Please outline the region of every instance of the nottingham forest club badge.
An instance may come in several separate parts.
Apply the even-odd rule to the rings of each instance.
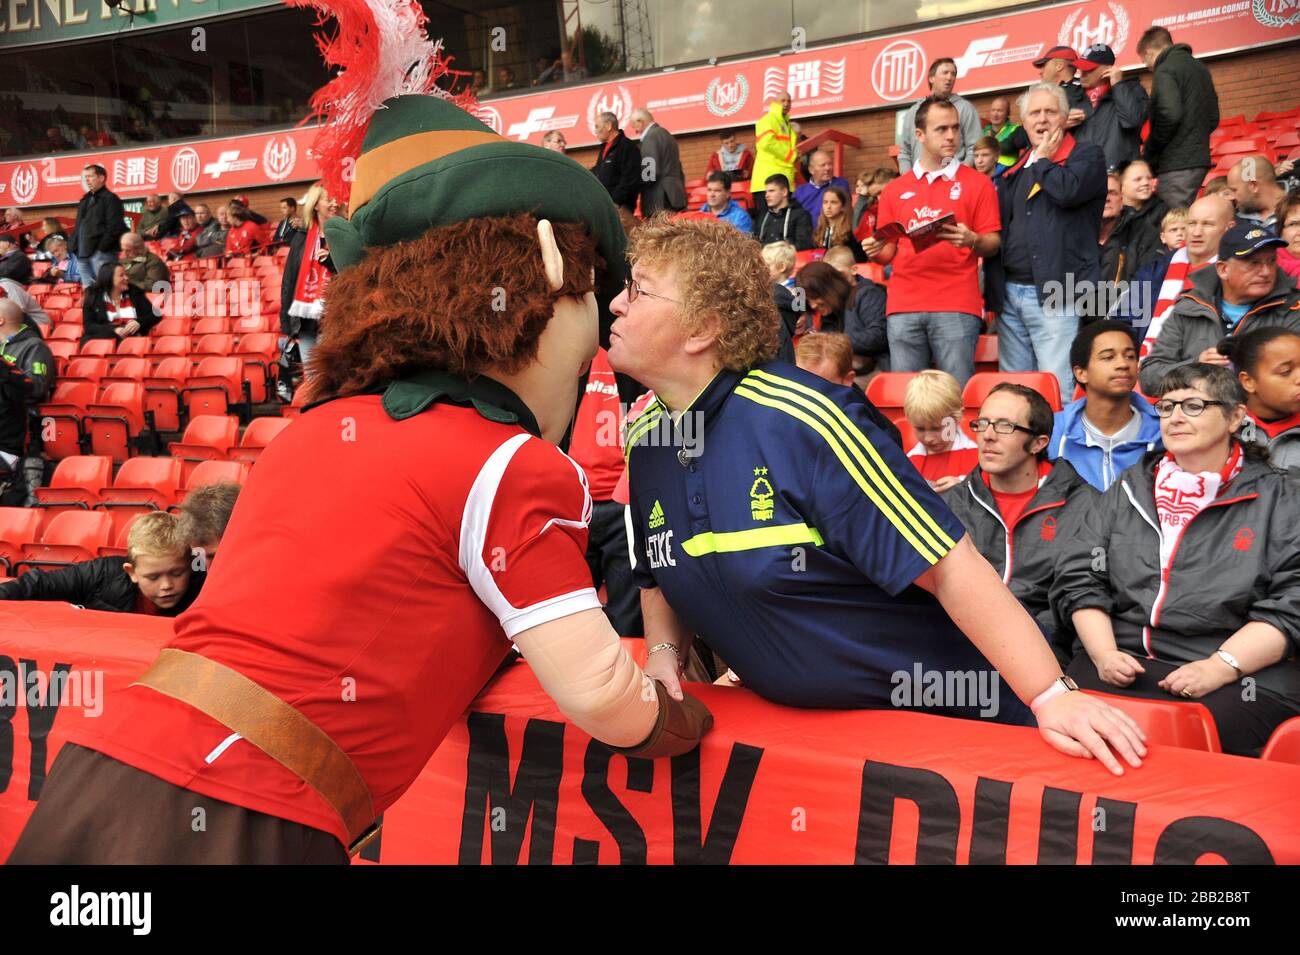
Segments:
[[[774,490],[770,482],[767,478],[768,468],[764,467],[757,467],[752,470],[755,476],[750,491],[751,518],[756,521],[767,521],[772,519],[774,515]]]

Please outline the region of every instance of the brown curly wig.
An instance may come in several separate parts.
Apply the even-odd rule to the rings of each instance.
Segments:
[[[434,367],[465,378],[497,365],[512,373],[536,358],[539,339],[559,298],[594,292],[593,270],[605,267],[584,225],[553,222],[555,238],[564,262],[564,284],[553,292],[545,274],[534,215],[522,215],[479,219],[429,230],[413,241],[368,250],[364,260],[336,275],[326,290],[320,340],[308,363],[308,378],[313,400],[367,392],[414,369]]]
[[[729,370],[744,370],[774,357],[779,347],[778,317],[771,280],[757,241],[727,223],[714,219],[670,218],[663,212],[645,221],[629,238],[628,262],[639,263],[654,271],[671,271],[682,296],[681,317],[688,327],[696,327],[703,316],[714,314],[721,322],[717,342],[718,362]]]

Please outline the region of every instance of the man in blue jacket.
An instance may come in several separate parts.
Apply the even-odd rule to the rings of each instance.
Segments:
[[[1057,375],[1062,394],[1069,394],[1073,384],[1068,353],[1081,318],[1105,309],[1096,304],[1100,298],[1099,236],[1107,189],[1106,159],[1100,146],[1079,142],[1064,129],[1069,107],[1064,93],[1057,84],[1037,83],[1020,97],[1020,113],[1032,148],[997,181],[1002,225],[1001,254],[986,260],[986,296],[1002,304],[997,326],[1001,371],[1048,371]]]
[[[708,213],[723,221],[730,223],[746,235],[752,234],[753,223],[747,211],[730,196],[731,188],[731,180],[726,172],[714,171],[707,175],[707,201],[698,211]]]
[[[1151,403],[1135,392],[1138,372],[1137,340],[1131,325],[1106,319],[1086,325],[1073,340],[1070,357],[1074,376],[1086,394],[1056,413],[1047,455],[1052,462],[1063,458],[1071,463],[1080,476],[1099,491],[1105,492],[1118,475],[1148,452],[1162,447],[1159,420]]]

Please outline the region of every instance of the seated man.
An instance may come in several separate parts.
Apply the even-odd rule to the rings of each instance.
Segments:
[[[146,292],[153,292],[156,285],[170,282],[169,273],[166,263],[157,255],[146,247],[144,240],[138,233],[126,232],[120,238],[121,255],[120,262],[125,269],[130,284]]]
[[[931,369],[916,373],[904,392],[904,413],[918,440],[907,453],[910,461],[935,490],[941,492],[961,482],[978,463],[977,443],[961,428],[963,406],[961,390],[955,378],[945,372]]]
[[[708,172],[706,189],[707,195],[706,201],[698,211],[707,213],[734,226],[747,236],[753,233],[753,223],[746,209],[731,198],[731,179],[727,173],[718,171]]]
[[[777,347],[777,318],[759,249],[743,237],[704,221],[649,221],[630,237],[631,280],[612,305],[610,365],[653,388],[657,398],[629,426],[628,443],[632,527],[648,649],[647,672],[663,682],[671,698],[680,699],[679,667],[697,633],[753,691],[784,706],[883,709],[895,704],[897,681],[916,667],[990,675],[990,663],[1009,687],[993,713],[954,695],[933,712],[1027,724],[1032,712],[1047,743],[1074,756],[1093,755],[1117,775],[1123,771],[1107,741],[1134,767],[1145,748],[1133,721],[1095,699],[1070,690],[1040,630],[973,546],[958,520],[872,422],[859,394],[771,358]]]
[[[798,252],[813,249],[813,224],[809,213],[799,204],[791,201],[789,179],[783,174],[777,173],[767,177],[765,184],[765,208],[756,208],[754,214],[754,233],[761,244],[779,241],[790,242]]]
[[[189,492],[180,507],[183,534],[191,543],[192,554],[195,558],[195,569],[206,570],[215,557],[241,489],[240,485],[228,482],[199,486]]]
[[[994,387],[980,408],[979,417],[970,423],[971,430],[979,435],[978,464],[964,483],[940,495],[965,527],[977,549],[993,567],[1048,638],[1062,663],[1069,662],[1068,639],[1063,647],[1053,638],[1060,627],[1048,598],[1058,560],[1070,540],[1080,512],[1095,506],[1097,495],[1067,461],[1049,462],[1045,454],[1052,426],[1052,410],[1040,393],[1022,385],[1003,383]]]
[[[195,255],[199,237],[202,231],[195,213],[189,212],[181,216],[179,220],[179,233],[172,242],[172,246],[167,252],[168,260],[175,261],[185,257]]]
[[[1177,367],[1198,362],[1226,366],[1228,360],[1216,350],[1219,342],[1228,335],[1274,324],[1300,330],[1300,294],[1293,279],[1277,268],[1277,249],[1286,243],[1264,227],[1240,222],[1223,235],[1214,269],[1201,269],[1193,278],[1191,290],[1183,293],[1170,311],[1149,354],[1140,363],[1140,383],[1144,394],[1156,394],[1165,375]]]
[[[1138,362],[1137,341],[1134,330],[1126,323],[1106,319],[1083,326],[1071,346],[1071,361],[1074,377],[1086,393],[1056,413],[1048,453],[1049,460],[1066,459],[1091,486],[1104,493],[1117,476],[1148,452],[1162,447],[1158,418],[1151,404],[1135,391]]]
[[[1294,608],[1300,596],[1300,545],[1294,532],[1300,492],[1293,480],[1261,460],[1263,450],[1233,437],[1245,417],[1244,394],[1232,372],[1222,366],[1192,363],[1169,372],[1156,394],[1166,452],[1153,451],[1123,473],[1098,502],[1082,511],[1051,590],[1051,603],[1078,634],[1068,672],[1081,686],[1110,693],[1203,704],[1211,712],[1225,753],[1256,756],[1276,726],[1300,713],[1300,667],[1293,658],[1300,628]]]
[[[168,512],[151,512],[136,519],[128,532],[127,557],[106,557],[85,561],[48,571],[33,570],[0,586],[0,600],[63,601],[94,610],[175,617],[189,607],[201,590],[206,575],[191,569],[190,542],[184,535],[180,519]]]
[[[45,463],[39,438],[41,427],[38,406],[49,397],[54,385],[56,367],[54,357],[37,329],[28,324],[21,306],[6,296],[0,298],[0,401],[0,505],[29,506],[36,504],[34,490],[43,482]]]

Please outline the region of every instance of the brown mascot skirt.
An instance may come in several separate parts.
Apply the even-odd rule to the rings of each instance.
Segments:
[[[66,743],[53,764],[39,801],[7,862],[13,864],[348,864],[346,848],[330,833],[194,793],[87,748]]]

